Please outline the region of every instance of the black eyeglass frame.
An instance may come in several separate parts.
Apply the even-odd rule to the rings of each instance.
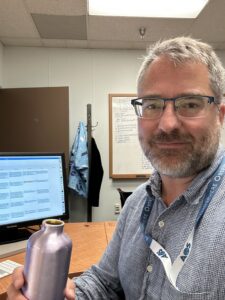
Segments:
[[[201,95],[189,95],[185,96],[182,96],[170,98],[163,98],[157,97],[145,96],[137,98],[131,100],[131,104],[134,108],[136,115],[140,118],[145,118],[139,115],[137,110],[136,107],[138,105],[142,106],[142,103],[141,103],[137,101],[144,100],[163,100],[164,102],[164,104],[163,109],[165,106],[165,102],[173,101],[175,105],[176,100],[181,98],[196,97],[197,100],[198,96],[200,98],[207,98],[208,100],[208,104],[212,104],[213,103],[217,105],[221,104],[216,100],[217,99],[213,96]]]

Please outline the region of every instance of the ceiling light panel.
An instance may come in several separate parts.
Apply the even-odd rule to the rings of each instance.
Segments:
[[[89,0],[89,15],[110,16],[122,16],[139,17],[172,18],[196,18],[206,5],[209,0],[140,0],[136,1],[124,0]]]

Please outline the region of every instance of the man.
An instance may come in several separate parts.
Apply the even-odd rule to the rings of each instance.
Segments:
[[[138,127],[140,143],[145,154],[156,170],[149,180],[134,191],[127,201],[121,213],[115,233],[100,262],[75,280],[76,288],[76,299],[181,300],[225,300],[225,180],[225,153],[219,145],[221,127],[224,119],[225,107],[222,103],[225,79],[224,69],[210,46],[190,38],[181,37],[158,43],[151,48],[141,68],[138,79],[138,98],[131,101],[138,117]],[[17,292],[23,283],[21,270],[14,274],[16,279],[8,290],[9,300],[25,299]],[[66,295],[71,291],[68,286]]]

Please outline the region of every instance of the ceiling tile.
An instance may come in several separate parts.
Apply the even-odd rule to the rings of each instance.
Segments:
[[[36,14],[32,14],[33,19],[39,33],[42,38],[55,39],[71,39],[84,40],[87,38],[86,25],[86,16],[66,16],[48,15]]]
[[[68,15],[66,16],[75,15],[86,15],[87,13],[87,1],[85,0],[33,0],[25,0],[25,2],[30,12],[30,13],[41,14],[62,15]]]
[[[178,35],[185,35],[193,20],[187,19],[181,19],[177,20],[173,19],[145,18],[135,18],[113,17],[108,17],[90,16],[88,24],[88,39],[93,40],[103,40],[130,41],[143,42],[139,32],[140,27],[146,27],[146,32],[144,38],[146,42],[154,41],[160,39]]]
[[[221,42],[225,41],[225,1],[223,0],[212,0],[214,1],[210,1],[206,7],[195,21],[192,26],[191,29],[192,34],[194,37],[202,39],[209,42]]]
[[[0,7],[0,36],[3,37],[9,37],[34,38],[39,37],[39,35],[36,28],[30,15],[23,4],[22,0],[1,0]]]

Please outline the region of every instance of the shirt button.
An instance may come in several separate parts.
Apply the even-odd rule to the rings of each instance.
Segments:
[[[164,221],[163,222],[162,220],[158,222],[159,227],[162,228],[163,228],[165,224]]]
[[[150,273],[151,273],[153,269],[152,265],[148,265],[147,267],[147,271]]]

